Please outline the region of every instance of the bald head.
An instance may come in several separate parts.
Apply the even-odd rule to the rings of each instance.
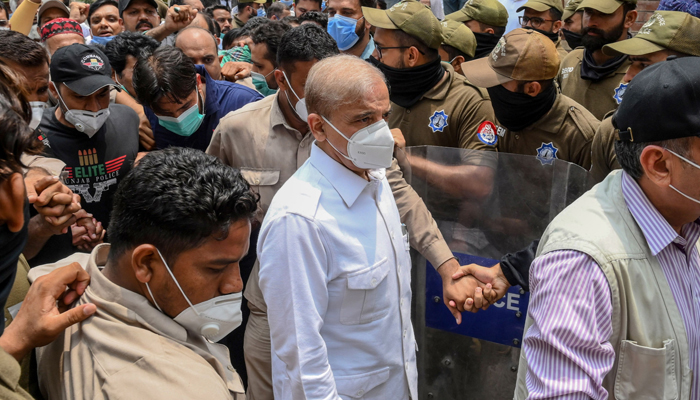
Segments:
[[[212,34],[207,30],[196,26],[191,26],[179,32],[175,40],[175,46],[182,50],[185,55],[192,59],[194,63],[205,66],[208,73],[213,79],[219,80],[221,77],[221,68],[218,53],[218,48],[216,40]]]
[[[342,110],[345,105],[361,103],[371,91],[386,91],[388,96],[388,90],[384,76],[379,69],[360,58],[348,55],[339,55],[326,58],[314,65],[310,71],[305,86],[305,94],[306,104],[310,113],[315,113],[330,117],[335,110]],[[337,85],[339,78],[352,83],[351,85]]]

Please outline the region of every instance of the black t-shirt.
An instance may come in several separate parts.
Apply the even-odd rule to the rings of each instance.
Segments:
[[[59,122],[55,115],[55,108],[46,111],[36,132],[37,138],[44,143],[44,152],[46,156],[59,159],[65,163],[68,176],[65,183],[73,192],[80,195],[82,207],[107,228],[114,195],[120,182],[132,168],[139,146],[139,118],[132,109],[124,105],[110,104],[110,116],[100,130],[91,138],[73,128],[68,127]]]

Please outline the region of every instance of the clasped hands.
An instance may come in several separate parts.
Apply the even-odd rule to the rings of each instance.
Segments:
[[[481,309],[485,310],[505,295],[510,285],[503,274],[499,263],[490,268],[472,264],[460,266],[456,259],[451,259],[442,264],[438,269],[438,273],[441,275],[443,284],[443,301],[455,318],[457,323],[461,325],[461,312],[468,311],[474,313]]]

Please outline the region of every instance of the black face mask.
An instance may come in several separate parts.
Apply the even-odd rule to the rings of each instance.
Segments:
[[[395,68],[385,65],[371,55],[368,61],[382,71],[389,83],[390,89],[390,100],[402,107],[408,108],[420,101],[424,94],[435,86],[442,79],[445,71],[439,58],[426,64],[417,67],[409,68]]]
[[[23,251],[28,239],[29,207],[29,202],[25,198],[24,213],[24,225],[20,231],[16,232],[11,232],[6,224],[0,227],[0,306],[4,309],[7,300],[14,282],[17,269],[17,263],[20,255]],[[0,324],[0,334],[2,334],[4,328],[4,324]]]
[[[511,92],[501,85],[498,85],[487,89],[490,96],[495,115],[499,122],[501,124],[511,131],[520,131],[532,125],[543,117],[552,107],[556,98],[556,91],[553,84],[550,85],[535,97],[530,96],[524,93]]]
[[[474,60],[489,55],[500,39],[502,37],[492,34],[473,32],[477,43]]]
[[[529,29],[537,32],[542,34],[546,36],[556,44],[558,42],[559,38],[559,37],[558,33],[555,33],[549,32],[531,27],[525,27],[525,29]]]
[[[582,79],[590,80],[596,82],[605,78],[612,74],[627,60],[628,56],[626,55],[620,55],[607,61],[601,65],[597,65],[592,55],[592,52],[585,48],[581,68],[581,75]]]
[[[565,29],[561,29],[562,32],[566,41],[571,49],[574,49],[581,46],[582,36],[582,35]]]

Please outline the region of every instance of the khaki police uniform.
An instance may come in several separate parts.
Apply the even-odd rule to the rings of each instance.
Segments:
[[[591,145],[591,166],[590,173],[596,183],[602,181],[613,170],[622,168],[617,161],[614,145],[618,138],[612,123],[612,113],[610,113],[600,124],[594,135]]]
[[[226,164],[240,169],[242,175],[260,197],[260,211],[256,217],[262,221],[273,197],[282,186],[309,157],[313,138],[310,133],[302,134],[287,123],[278,102],[280,92],[232,112],[223,118],[214,133],[207,153],[218,157]],[[267,307],[258,282],[259,265],[257,261],[245,288],[244,296],[248,301],[251,314],[245,330],[244,353],[249,380],[247,395],[248,400],[273,399],[273,394],[270,345],[270,330],[266,315]],[[406,182],[395,160],[391,167],[386,170],[386,177],[391,187],[403,222],[407,225],[411,246],[437,267],[453,257],[430,213],[416,192]]]
[[[563,60],[569,53],[572,50],[566,41],[567,40],[559,39],[556,43],[556,48],[559,55],[560,60]]]
[[[511,131],[506,129],[498,140],[498,151],[502,152],[535,156],[544,164],[550,163],[554,158],[578,164],[585,169],[589,169],[591,165],[591,142],[600,123],[593,115],[580,105],[564,95],[558,93],[557,98],[549,112],[531,126],[520,131]]]
[[[589,110],[596,118],[601,119],[609,112],[616,109],[618,104],[615,98],[617,94],[616,89],[620,88],[625,74],[632,62],[626,59],[615,71],[599,81],[586,80],[581,77],[581,67],[584,52],[584,48],[578,48],[573,50],[563,59],[557,79],[559,85],[562,93],[566,95]]]
[[[389,127],[401,129],[408,146],[439,146],[478,150],[495,151],[496,140],[494,136],[486,137],[478,134],[482,131],[495,131],[494,125],[495,117],[487,93],[470,83],[461,75],[456,73],[450,65],[443,64],[446,70],[446,77],[432,89],[425,93],[422,99],[410,108],[404,108],[394,103],[388,121]],[[483,158],[484,163],[490,162],[491,158]]]
[[[233,19],[233,28],[231,29],[235,29],[242,28],[245,24],[245,22],[241,21],[238,17],[238,15],[235,15]],[[267,0],[238,0],[239,7],[239,9],[241,5],[248,3],[252,3],[265,4]]]

